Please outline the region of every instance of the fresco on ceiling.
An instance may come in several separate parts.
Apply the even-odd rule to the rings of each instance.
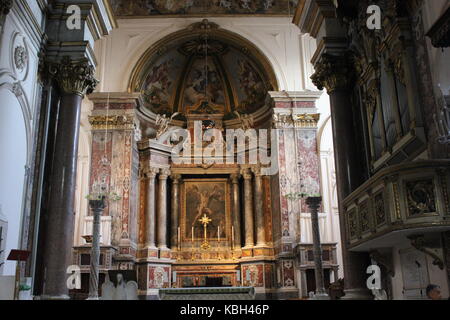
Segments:
[[[265,86],[264,82],[257,71],[246,57],[238,52],[234,54],[227,54],[224,59],[230,73],[237,76],[235,77],[231,77],[232,84],[236,92],[239,103],[237,109],[240,113],[250,114],[254,112],[263,106],[264,106],[266,97],[268,90]]]
[[[157,60],[150,70],[146,78],[142,91],[145,104],[154,112],[158,114],[171,114],[173,108],[171,99],[175,93],[176,86],[183,62],[184,58],[175,51],[174,51]]]
[[[298,0],[111,0],[111,5],[116,16],[140,16],[163,15],[181,15],[185,14],[192,15],[198,15],[203,14],[214,15],[237,14],[235,15],[245,14],[293,15],[298,2]]]
[[[208,60],[199,50],[187,50],[189,42],[177,43],[165,49],[163,55],[157,55],[151,58],[141,89],[145,108],[155,113],[171,115],[176,111],[185,114],[222,114],[226,117],[233,117],[235,110],[247,114],[253,113],[265,105],[266,93],[273,89],[267,86],[268,81],[265,77],[265,73],[259,69],[257,64],[239,48],[232,47],[224,43],[218,43],[213,47],[219,50],[209,50]]]
[[[184,95],[183,109],[186,113],[201,114],[205,114],[224,113],[226,108],[225,89],[222,78],[212,59],[197,58],[193,64],[186,80]]]

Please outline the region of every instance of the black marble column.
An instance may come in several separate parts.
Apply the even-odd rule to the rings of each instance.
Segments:
[[[319,224],[318,211],[320,207],[322,201],[321,197],[310,197],[306,199],[306,203],[310,210],[311,216],[311,220],[313,239],[313,248],[315,269],[316,291],[316,298],[322,298],[327,296],[324,284],[324,275],[322,253],[321,243],[320,236],[320,229]]]
[[[76,175],[81,105],[84,95],[94,89],[97,83],[94,77],[94,69],[85,61],[73,61],[66,56],[60,63],[52,63],[50,67],[50,74],[54,77],[62,92],[57,120],[56,127],[53,163],[49,175],[49,189],[47,212],[44,213],[45,233],[45,247],[42,260],[44,274],[43,278],[41,299],[68,299],[67,276],[67,267],[71,264],[73,240],[74,216],[74,199],[76,183]]]
[[[370,264],[370,260],[367,254],[355,253],[348,251],[347,246],[348,241],[345,214],[343,200],[362,184],[364,176],[362,170],[362,150],[358,150],[357,146],[356,133],[354,129],[351,93],[351,88],[353,84],[353,64],[350,52],[337,56],[323,54],[316,66],[316,72],[312,77],[314,84],[321,90],[326,88],[330,97],[333,129],[338,199],[339,203],[341,236],[343,256],[346,299],[368,299],[372,298],[366,286],[366,269]]]
[[[99,280],[99,275],[100,255],[101,251],[100,244],[100,239],[101,217],[106,205],[105,200],[105,196],[100,199],[96,200],[90,200],[89,205],[92,211],[94,219],[93,222],[93,229],[92,236],[93,236],[91,252],[90,272],[89,283],[89,300],[98,300]]]

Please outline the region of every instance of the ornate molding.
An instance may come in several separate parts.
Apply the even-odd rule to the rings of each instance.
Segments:
[[[352,84],[354,71],[352,66],[354,65],[350,54],[338,55],[323,54],[320,60],[315,66],[316,71],[311,77],[314,84],[319,90],[327,89],[328,93],[332,93],[336,90],[343,89],[347,89]]]
[[[240,175],[241,174],[235,173],[230,175],[230,179],[233,184],[237,184],[239,183]]]
[[[244,180],[251,180],[252,178],[252,176],[250,168],[242,168],[241,171],[241,175],[243,176]]]
[[[27,65],[28,61],[28,54],[26,48],[23,46],[20,45],[16,47],[14,51],[14,61],[16,68],[20,71],[24,70]]]
[[[134,117],[129,115],[119,115],[121,116],[115,115],[117,116],[89,116],[89,121],[91,125],[93,130],[107,130],[105,129],[114,130],[134,130],[135,128]]]
[[[320,114],[295,114],[292,116],[293,120],[294,127],[299,128],[317,128],[320,118]]]
[[[155,179],[158,174],[160,170],[159,168],[146,168],[144,171],[145,174],[148,179]]]
[[[61,90],[68,94],[75,94],[84,97],[84,95],[92,93],[95,89],[99,81],[94,78],[95,71],[94,67],[87,62],[89,61],[73,61],[70,57],[66,56],[58,63],[50,62],[49,71],[50,75],[54,77],[59,85]]]
[[[320,118],[320,114],[306,113],[291,114],[289,113],[273,113],[273,121],[274,127],[278,129],[285,128],[317,128]]]
[[[171,173],[170,169],[161,169],[160,171],[159,180],[167,180],[168,178],[171,174]]]
[[[217,29],[219,29],[219,25],[213,22],[211,22],[207,19],[204,19],[200,22],[194,23],[189,26],[188,29],[188,30],[193,31],[209,31]]]

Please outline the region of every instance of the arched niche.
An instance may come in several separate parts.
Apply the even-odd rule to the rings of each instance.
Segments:
[[[162,114],[171,114],[178,112],[184,115],[193,113],[206,114],[211,113],[223,114],[227,120],[233,118],[234,111],[244,114],[251,114],[262,108],[266,103],[266,99],[268,91],[278,91],[278,85],[274,71],[267,57],[254,45],[242,37],[229,31],[221,29],[216,24],[205,21],[196,23],[188,28],[174,33],[158,41],[142,55],[132,72],[128,87],[128,92],[140,92],[143,98],[141,107],[145,113]]]

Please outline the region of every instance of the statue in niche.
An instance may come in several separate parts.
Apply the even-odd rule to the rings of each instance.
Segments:
[[[176,112],[169,118],[165,115],[157,115],[156,121],[157,131],[156,138],[157,140],[165,133],[169,131],[169,128],[173,120],[173,119],[180,113]]]

